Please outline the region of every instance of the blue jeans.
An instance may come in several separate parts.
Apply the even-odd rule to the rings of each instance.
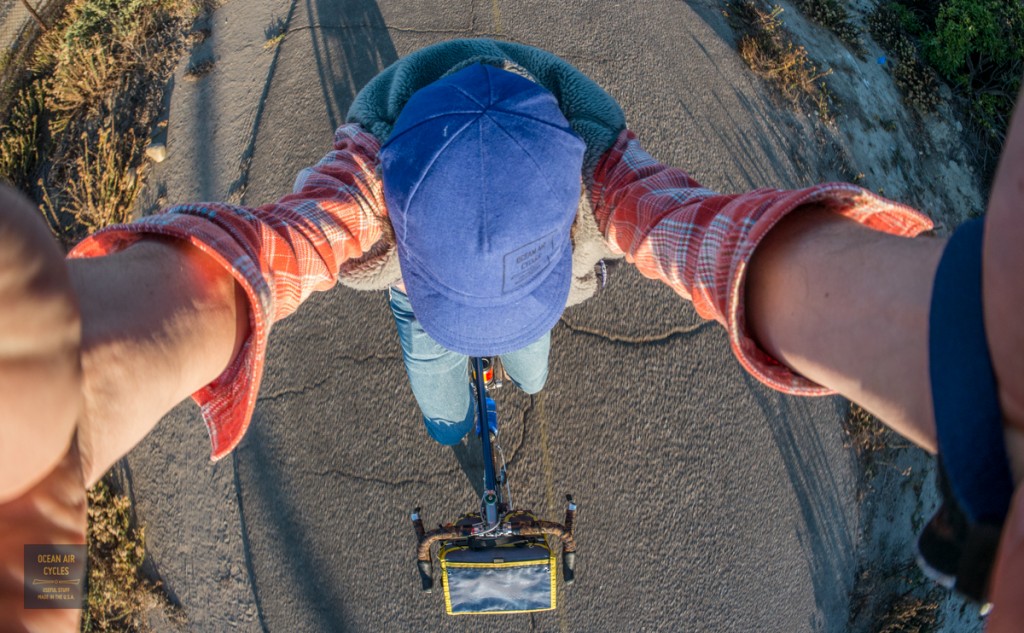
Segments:
[[[425,332],[413,313],[408,297],[393,287],[390,292],[390,303],[403,353],[403,359],[413,393],[421,411],[428,434],[441,445],[456,445],[473,427],[475,407],[469,382],[468,357],[446,349],[436,342]],[[526,347],[500,357],[506,372],[511,380],[528,394],[536,394],[544,386],[548,373],[548,359],[550,347],[550,331]]]

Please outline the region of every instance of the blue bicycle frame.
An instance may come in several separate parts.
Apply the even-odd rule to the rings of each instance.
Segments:
[[[488,415],[486,383],[484,375],[483,359],[478,357],[472,357],[475,379],[476,408],[477,432],[481,435],[482,451],[485,469],[484,476],[484,492],[482,500],[483,517],[489,529],[498,523],[500,492],[497,485],[497,478],[494,466],[493,453],[491,442]]]
[[[417,536],[417,562],[423,590],[429,592],[434,587],[430,548],[433,543],[455,542],[473,544],[491,544],[504,540],[554,537],[563,543],[562,560],[563,578],[567,585],[575,581],[575,542],[573,534],[576,506],[571,495],[566,495],[567,505],[563,524],[536,519],[528,511],[514,510],[510,507],[512,501],[503,465],[500,481],[495,468],[491,432],[497,433],[497,419],[491,427],[489,402],[483,357],[471,357],[476,414],[475,432],[480,434],[484,464],[484,490],[481,500],[479,517],[474,513],[457,522],[439,526],[436,530],[426,531],[417,506],[410,517]],[[501,493],[501,485],[507,486],[505,498]]]

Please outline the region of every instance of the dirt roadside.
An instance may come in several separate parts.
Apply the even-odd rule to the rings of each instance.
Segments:
[[[780,104],[779,116],[799,134],[818,147],[816,161],[805,166],[815,179],[853,182],[892,199],[909,204],[933,217],[937,233],[945,234],[965,220],[985,212],[988,194],[973,140],[969,136],[965,114],[948,86],[940,83],[936,112],[925,115],[906,104],[894,80],[890,56],[868,35],[867,19],[878,3],[873,0],[843,1],[851,22],[861,33],[863,51],[854,51],[830,30],[807,19],[791,1],[774,2],[783,9],[780,18],[795,43],[805,48],[816,65],[828,74],[825,80],[834,105],[834,121],[825,123],[814,114],[804,115]],[[980,631],[984,628],[977,607],[924,578],[915,561],[912,543],[939,505],[932,457],[853,411],[850,420],[851,446],[859,451],[862,474],[859,491],[858,572],[850,603],[849,630],[855,633],[882,631]],[[868,447],[855,434],[871,433]]]

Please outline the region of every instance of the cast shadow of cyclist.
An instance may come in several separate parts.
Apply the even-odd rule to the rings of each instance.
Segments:
[[[482,455],[482,444],[481,439],[476,433],[471,431],[460,443],[451,447],[452,453],[473,489],[476,496],[481,497],[484,491],[484,461]]]

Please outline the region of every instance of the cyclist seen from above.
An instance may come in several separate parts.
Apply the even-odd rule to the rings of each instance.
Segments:
[[[298,174],[292,193],[265,207],[245,208],[219,203],[188,204],[89,236],[63,260],[24,199],[5,191],[0,209],[0,254],[0,300],[24,318],[5,319],[0,341],[39,341],[29,352],[53,379],[34,380],[33,364],[11,363],[0,344],[0,390],[14,412],[0,440],[0,562],[18,561],[23,543],[82,542],[85,489],[152,429],[161,416],[190,394],[201,407],[217,460],[239,443],[253,414],[272,324],[292,313],[311,293],[341,283],[357,289],[388,291],[411,387],[431,439],[454,446],[472,429],[474,410],[465,357],[500,355],[511,380],[532,394],[546,382],[550,332],[566,307],[588,299],[598,288],[595,263],[622,256],[648,278],[660,280],[726,328],[732,350],[747,371],[768,386],[792,395],[842,394],[866,407],[903,435],[943,457],[949,512],[968,528],[961,541],[921,540],[934,575],[955,582],[980,576],[965,592],[996,601],[991,630],[1012,630],[1024,559],[1019,541],[1003,542],[993,585],[989,573],[1023,453],[1014,430],[1003,445],[1003,428],[1024,428],[1019,394],[1024,334],[1011,316],[1024,307],[1024,289],[1005,272],[1022,263],[1005,241],[1024,235],[1024,221],[1000,189],[1024,188],[1024,125],[1018,117],[1008,139],[986,229],[984,298],[979,281],[947,279],[939,262],[982,262],[981,224],[951,241],[917,236],[933,227],[927,216],[850,184],[830,183],[793,191],[769,189],[725,195],[705,189],[682,170],[661,164],[643,150],[616,102],[594,82],[562,60],[537,48],[488,40],[454,40],[419,50],[384,70],[358,94],[328,156]],[[943,379],[933,360],[943,353],[928,331],[978,328],[983,297],[988,340],[1007,341],[988,352],[984,337],[959,351],[995,375],[972,392],[996,407],[979,441],[947,401],[934,400],[930,382]],[[0,618],[75,626],[62,612],[31,612],[20,609],[21,577],[0,576]],[[941,287],[978,306],[977,316],[949,316]],[[997,469],[977,474],[977,454],[1002,456]],[[981,539],[985,556],[959,555],[961,542]],[[970,449],[946,446],[966,433],[975,439]],[[30,402],[53,402],[45,417]]]

